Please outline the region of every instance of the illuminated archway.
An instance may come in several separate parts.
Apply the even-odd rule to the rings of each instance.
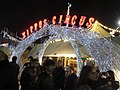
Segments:
[[[52,41],[56,39],[67,39],[68,41],[68,37],[66,37],[62,36],[58,37],[56,35],[51,37],[46,41],[44,42],[42,48],[43,46],[43,48],[39,50],[39,61],[41,65],[42,63],[42,58],[45,51],[48,46],[51,42]],[[75,39],[73,39],[69,40],[69,41],[72,46],[74,50],[76,55],[77,55],[77,66],[78,70],[77,75],[79,75],[80,71],[81,70],[79,70],[82,65],[81,66],[81,62],[80,51],[78,45]]]
[[[12,56],[15,55],[20,59],[20,57],[25,50],[30,44],[38,39],[39,39],[45,36],[49,35],[49,39],[48,40],[44,42],[44,48],[40,50],[39,55],[39,59],[41,59],[43,53],[46,48],[51,40],[57,38],[65,38],[70,42],[76,53],[78,64],[78,72],[79,72],[81,68],[79,48],[78,47],[76,41],[80,41],[78,42],[83,45],[88,51],[90,54],[94,59],[97,64],[99,64],[99,66],[100,70],[104,70],[103,71],[111,69],[117,70],[119,71],[120,69],[119,64],[120,66],[120,61],[119,63],[120,57],[120,50],[119,48],[120,46],[118,46],[111,41],[106,38],[102,37],[100,34],[93,32],[89,31],[88,29],[80,28],[81,27],[77,28],[70,27],[55,25],[46,25],[46,26],[32,34],[25,39],[19,43],[12,55]],[[16,63],[20,63],[18,64],[22,65],[22,61],[20,60]]]

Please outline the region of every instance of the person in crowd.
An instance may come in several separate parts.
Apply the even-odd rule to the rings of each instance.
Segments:
[[[10,62],[12,66],[15,70],[16,76],[16,81],[17,79],[18,80],[19,70],[20,67],[19,66],[16,62],[17,58],[18,57],[14,56],[12,58],[12,62]],[[18,87],[19,90],[19,86],[18,83],[16,83]],[[18,81],[17,81],[17,82],[18,82]]]
[[[18,87],[16,83],[17,83],[16,74],[15,70],[11,65],[9,62],[8,57],[6,53],[4,51],[0,50],[0,90],[18,90]]]
[[[108,73],[106,72],[101,72],[98,79],[97,83],[97,87],[96,90],[113,90],[112,87],[110,80],[108,78]]]
[[[56,68],[55,68],[53,73],[55,85],[55,90],[64,90],[65,76],[65,71],[63,66],[62,61],[59,60],[57,63],[57,64]]]
[[[39,84],[38,79],[39,81],[39,76],[42,72],[42,67],[39,63],[38,59],[34,59],[34,64],[33,62],[34,66],[33,64],[34,68],[34,74],[32,80],[33,78],[32,89],[30,90],[38,90],[39,88]]]
[[[27,67],[31,66],[33,62],[31,61],[33,61],[33,57],[31,56],[29,56],[27,62],[24,63],[22,67],[19,75],[21,75],[24,69]]]
[[[81,71],[80,76],[78,80],[77,89],[75,90],[96,90],[96,83],[98,79],[98,72],[94,71],[96,70],[91,66],[83,66],[83,67]]]
[[[67,71],[69,71],[69,67],[71,66],[67,65],[64,70],[65,70],[65,77],[68,77],[69,76],[69,72]]]
[[[73,67],[69,67],[67,71],[68,73],[68,74],[65,81],[65,90],[76,90],[77,83],[78,79],[77,75],[76,75]]]
[[[114,72],[112,70],[108,70],[107,72],[108,74],[108,78],[110,81],[112,85],[112,89],[115,90],[117,90],[119,87],[119,81],[116,81],[115,78]]]
[[[30,62],[32,64],[33,57],[31,56],[28,57],[28,62],[25,63],[23,67],[26,67],[30,65]]]
[[[20,82],[21,86],[21,90],[35,90],[37,87],[37,81],[38,77],[41,72],[40,66],[38,60],[36,59],[34,59],[30,61],[30,65],[26,67],[25,68],[22,73],[21,75]]]
[[[53,60],[48,59],[46,60],[45,61],[43,64],[44,71],[39,75],[39,82],[38,80],[39,84],[39,89],[37,90],[54,90],[55,84],[54,85],[53,75],[53,71],[55,68],[55,64]]]
[[[18,64],[16,63],[17,57],[15,56],[12,57],[12,62],[10,62],[13,67],[15,68],[16,72],[16,76],[18,76],[19,72],[19,68],[20,68]]]

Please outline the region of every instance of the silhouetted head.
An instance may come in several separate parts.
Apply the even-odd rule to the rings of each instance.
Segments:
[[[53,71],[55,67],[55,62],[52,60],[49,59],[45,60],[45,62],[43,64],[44,69],[45,68],[46,73],[51,74],[52,74]]]
[[[80,86],[82,84],[86,84],[90,81],[96,81],[97,80],[99,75],[98,76],[98,72],[96,72],[92,66],[84,66],[81,71],[79,81]]]
[[[30,56],[28,58],[29,61],[33,60],[33,58],[34,57]]]
[[[47,66],[54,65],[55,67],[55,62],[53,60],[49,59],[45,60],[45,62],[43,64],[43,66]]]
[[[59,67],[63,66],[62,60],[61,62],[60,59],[57,63],[57,67]]]
[[[17,58],[16,56],[13,56],[12,59],[13,62],[16,62]]]

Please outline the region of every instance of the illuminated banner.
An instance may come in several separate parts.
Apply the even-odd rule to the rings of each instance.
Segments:
[[[61,25],[62,27],[63,23],[67,25],[68,26],[69,25],[73,26],[72,27],[76,25],[77,20],[79,20],[78,26],[81,27],[85,24],[87,28],[91,27],[93,23],[95,20],[95,18],[91,17],[89,18],[87,22],[84,22],[88,19],[87,18],[86,16],[82,16],[79,18],[78,19],[77,15],[75,15],[71,17],[70,15],[66,15],[66,17],[63,21],[63,15],[60,15],[58,19],[57,18],[56,16],[53,16],[52,20],[52,24],[56,25],[57,24]],[[39,30],[41,28],[46,25],[47,25],[48,21],[47,19],[42,20],[44,21],[40,20],[37,24],[36,22],[33,26],[30,26],[30,29],[28,29],[22,33],[22,38],[24,39],[28,36],[35,31]]]

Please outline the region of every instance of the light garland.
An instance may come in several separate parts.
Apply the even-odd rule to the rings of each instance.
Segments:
[[[4,38],[17,42],[21,41],[19,40],[11,35],[10,35],[5,31],[1,31],[1,33],[2,33]]]
[[[108,30],[109,30],[109,34],[113,37],[116,37],[114,35],[116,32],[119,33],[120,36],[120,30],[116,29],[113,29],[106,26],[98,22],[99,25],[104,28]]]
[[[77,58],[77,65],[78,69],[77,76],[81,75],[80,74],[80,69],[82,66],[80,54],[80,49],[79,51],[78,45],[75,40],[70,40],[72,39],[69,40],[67,36],[67,39],[71,44],[73,48],[76,52]],[[51,41],[56,40],[60,39],[56,36],[56,35],[52,37],[51,37],[46,41],[43,43],[43,48],[39,50],[39,59],[41,65],[42,63],[42,58],[45,51],[48,46],[51,42]],[[62,39],[66,39],[64,38],[66,37],[62,36],[60,38],[62,37]]]
[[[80,52],[79,54],[80,49],[78,48],[77,44],[78,43],[83,45],[88,51],[90,54],[93,59],[94,57],[95,62],[98,64],[101,71],[106,71],[111,69],[117,71],[117,72],[120,71],[120,66],[119,68],[120,62],[119,63],[120,57],[120,46],[115,44],[110,40],[104,37],[100,38],[101,36],[100,34],[93,32],[89,31],[88,29],[76,28],[69,27],[56,25],[47,25],[47,26],[43,28],[32,34],[24,40],[20,42],[13,53],[11,57],[14,55],[18,57],[19,60],[25,50],[30,44],[38,39],[47,35],[51,35],[50,36],[51,39],[48,39],[48,40],[44,42],[43,47],[45,49],[40,49],[39,56],[39,58],[42,62],[42,57],[44,52],[51,40],[60,38],[64,38],[68,40],[72,45],[76,53],[78,66],[78,70],[81,70],[81,65]],[[17,63],[21,65],[19,66],[23,66],[22,61],[23,60],[20,60]],[[116,72],[116,76],[119,81],[120,79],[117,73]],[[76,42],[73,41],[77,41],[77,43]]]

